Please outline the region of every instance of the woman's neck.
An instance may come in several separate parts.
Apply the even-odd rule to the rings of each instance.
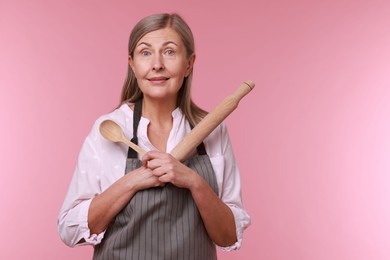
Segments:
[[[172,113],[176,108],[176,100],[175,102],[171,101],[164,101],[148,100],[150,99],[144,97],[143,102],[142,100],[143,104],[142,115],[146,118],[153,124],[156,126],[164,127],[164,128],[168,126],[169,128],[172,124]]]
[[[144,97],[143,101],[142,115],[150,121],[147,130],[147,134],[150,141],[154,146],[158,150],[162,151],[166,151],[167,147],[168,138],[173,125],[172,113],[176,108],[176,104],[172,102],[159,102],[155,100],[152,101]]]

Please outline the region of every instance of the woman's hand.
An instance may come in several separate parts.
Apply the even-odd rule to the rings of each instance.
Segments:
[[[129,186],[128,187],[137,191],[149,188],[154,187],[162,186],[164,183],[160,181],[158,177],[157,177],[153,174],[151,169],[150,169],[143,166],[141,167],[136,169],[128,173],[119,181],[122,181],[126,186],[126,182]]]
[[[146,167],[152,170],[154,176],[158,177],[158,180],[164,183],[171,183],[176,186],[180,188],[185,188],[190,189],[195,186],[197,181],[199,181],[200,176],[191,169],[183,164],[171,155],[170,154],[157,151],[148,151],[142,158],[142,164]]]

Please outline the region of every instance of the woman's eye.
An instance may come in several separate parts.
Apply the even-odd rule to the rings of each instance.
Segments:
[[[143,56],[149,56],[150,54],[150,52],[146,51],[142,51],[141,54]]]
[[[172,50],[167,50],[166,53],[171,56],[174,55],[174,51]]]

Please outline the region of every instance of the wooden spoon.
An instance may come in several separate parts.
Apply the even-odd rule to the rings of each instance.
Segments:
[[[141,157],[147,152],[141,148],[127,139],[124,135],[121,127],[115,122],[111,120],[106,120],[101,123],[99,128],[100,132],[104,138],[105,137],[108,140],[114,142],[122,142],[126,144],[137,152]]]

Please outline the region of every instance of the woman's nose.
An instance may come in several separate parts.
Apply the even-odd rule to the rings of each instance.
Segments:
[[[158,71],[163,70],[165,68],[164,65],[162,57],[158,56],[156,56],[153,62],[153,70]]]

